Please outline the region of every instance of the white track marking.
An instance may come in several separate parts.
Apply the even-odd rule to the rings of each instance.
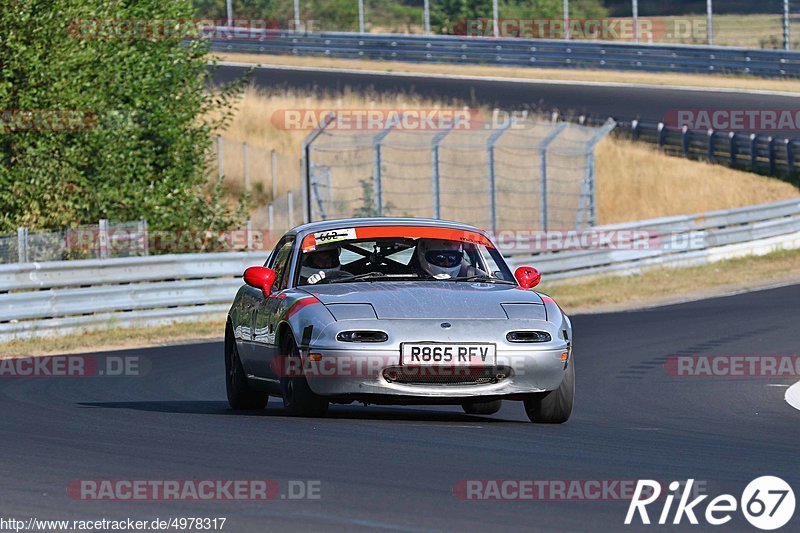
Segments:
[[[735,88],[721,88],[672,85],[661,85],[641,83],[608,82],[590,81],[503,77],[497,76],[447,75],[428,73],[378,71],[374,70],[321,67],[311,67],[219,61],[217,65],[223,66],[249,68],[251,67],[280,70],[310,72],[328,72],[348,74],[364,74],[376,76],[397,77],[409,77],[439,79],[455,79],[473,81],[491,81],[509,83],[574,86],[618,88],[629,88],[694,92],[703,92],[737,94],[746,94],[800,98],[800,93],[784,91],[754,90]]]
[[[796,409],[800,410],[800,381],[792,386],[787,390],[785,395],[785,399],[789,404]]]

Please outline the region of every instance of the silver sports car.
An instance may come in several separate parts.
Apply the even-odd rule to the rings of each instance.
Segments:
[[[264,265],[248,268],[228,316],[225,335],[226,386],[230,406],[235,409],[263,409],[270,395],[281,397],[287,414],[303,416],[323,416],[331,403],[398,404],[457,404],[470,414],[493,414],[499,410],[502,400],[521,400],[531,422],[564,423],[572,413],[575,375],[570,320],[552,299],[531,289],[539,283],[540,275],[533,267],[519,267],[513,275],[488,235],[479,229],[459,223],[423,219],[369,218],[318,222],[296,227],[281,238]]]

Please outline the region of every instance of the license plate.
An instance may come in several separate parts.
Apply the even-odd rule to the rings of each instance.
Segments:
[[[411,366],[494,366],[496,361],[496,344],[483,344],[427,343],[402,343],[401,348],[401,364]]]

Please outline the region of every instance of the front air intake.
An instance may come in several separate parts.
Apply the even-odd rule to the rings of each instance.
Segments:
[[[509,342],[516,343],[539,343],[548,342],[552,340],[550,333],[539,331],[512,331],[507,334],[506,338]]]
[[[366,343],[384,342],[388,340],[388,336],[385,332],[381,331],[357,330],[352,331],[344,331],[337,334],[337,340],[343,342]]]

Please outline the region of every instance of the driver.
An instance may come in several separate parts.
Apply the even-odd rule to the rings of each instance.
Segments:
[[[336,247],[314,251],[307,254],[303,261],[300,274],[301,280],[309,284],[315,284],[324,279],[341,271],[341,266],[339,258],[340,249]]]
[[[416,258],[422,271],[437,279],[447,279],[464,276],[472,276],[484,274],[480,269],[471,266],[464,260],[464,252],[462,244],[456,241],[433,239],[420,239],[416,248]]]

